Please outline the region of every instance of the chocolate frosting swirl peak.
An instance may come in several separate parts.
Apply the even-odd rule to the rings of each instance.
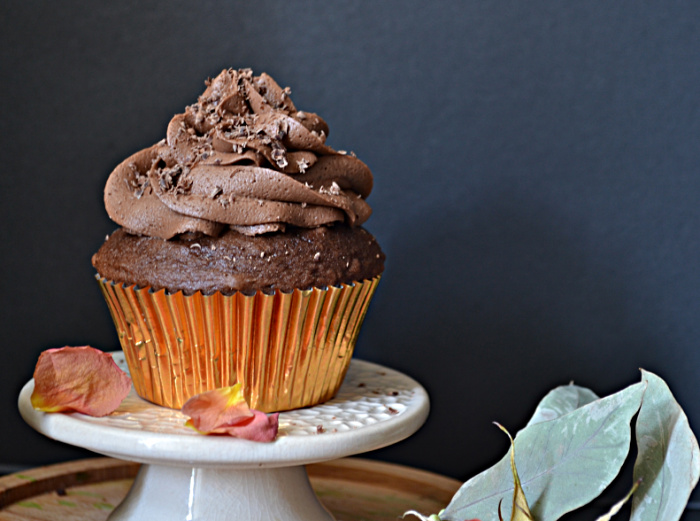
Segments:
[[[290,98],[288,88],[283,89],[266,73],[255,77],[250,69],[237,70],[227,69],[207,83],[207,87],[196,103],[172,118],[168,126],[165,140],[135,154],[120,164],[111,174],[105,188],[105,205],[110,218],[132,233],[169,239],[182,233],[195,232],[216,236],[227,226],[249,235],[281,230],[287,225],[311,228],[343,220],[353,226],[362,224],[372,213],[365,199],[372,190],[373,179],[369,168],[357,158],[335,150],[324,143],[329,129],[324,120],[315,114],[297,110]]]

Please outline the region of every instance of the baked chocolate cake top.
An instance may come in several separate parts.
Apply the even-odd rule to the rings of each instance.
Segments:
[[[366,165],[354,156],[333,149],[325,144],[329,126],[316,114],[297,110],[289,97],[289,88],[282,89],[267,73],[255,77],[250,69],[239,70],[227,69],[207,83],[207,88],[197,101],[169,122],[166,139],[133,155],[120,164],[110,176],[105,189],[105,205],[110,218],[133,234],[170,239],[180,234],[195,232],[215,237],[230,227],[248,236],[280,230],[289,225],[309,228],[341,222],[354,226],[362,224],[372,212],[365,200],[372,188],[372,174]]]
[[[218,291],[228,294],[238,291],[249,293],[259,290],[270,292],[338,285],[373,278],[383,271],[385,257],[373,236],[362,228],[339,225],[309,229],[289,227],[285,233],[273,233],[252,237],[229,229],[217,238],[204,235],[184,235],[168,241],[153,237],[132,235],[121,229],[114,232],[93,257],[93,264],[100,276],[118,282],[125,282],[155,289],[165,288],[171,292],[182,291],[189,294],[199,291],[208,294]]]

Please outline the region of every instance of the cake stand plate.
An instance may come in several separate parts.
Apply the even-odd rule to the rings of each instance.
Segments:
[[[111,516],[109,520],[146,519],[157,521],[223,520],[235,517],[250,521],[275,519],[291,521],[330,521],[332,517],[319,502],[310,485],[304,465],[362,453],[393,444],[413,434],[426,420],[429,408],[428,394],[416,381],[401,373],[369,362],[353,360],[341,389],[333,400],[314,407],[280,413],[278,439],[270,444],[219,436],[203,436],[184,426],[187,418],[178,411],[157,406],[141,399],[132,390],[117,411],[104,418],[95,418],[79,414],[48,414],[32,409],[30,398],[34,385],[32,380],[22,388],[19,399],[20,413],[31,427],[51,438],[116,458],[143,463],[129,494]],[[122,353],[114,353],[114,360],[125,370],[126,366]]]

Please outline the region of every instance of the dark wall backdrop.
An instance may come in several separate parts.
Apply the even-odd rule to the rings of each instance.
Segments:
[[[418,435],[373,456],[464,479],[491,464],[507,450],[507,440],[491,423],[494,419],[516,432],[546,390],[573,381],[605,395],[638,380],[641,366],[667,379],[695,429],[699,429],[700,319],[700,3],[693,1],[528,1],[190,2],[182,1],[4,2],[0,12],[1,163],[0,186],[0,368],[0,463],[7,468],[85,457],[85,453],[42,438],[23,423],[16,411],[16,395],[31,375],[39,351],[52,347],[88,344],[109,350],[118,348],[117,338],[93,276],[90,257],[113,227],[103,210],[102,189],[110,170],[126,156],[163,138],[169,117],[197,99],[206,78],[227,67],[251,67],[291,86],[296,107],[320,113],[330,123],[330,145],[356,152],[375,173],[374,214],[366,227],[377,236],[388,257],[386,271],[357,346],[357,356],[404,371],[422,382],[432,397],[431,417]]]

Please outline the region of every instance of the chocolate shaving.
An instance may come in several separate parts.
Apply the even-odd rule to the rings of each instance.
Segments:
[[[304,159],[301,159],[297,161],[298,168],[300,173],[305,173],[310,164],[308,160]]]
[[[283,169],[287,167],[288,163],[286,155],[286,150],[279,145],[273,142],[271,156],[274,161],[279,168]]]

